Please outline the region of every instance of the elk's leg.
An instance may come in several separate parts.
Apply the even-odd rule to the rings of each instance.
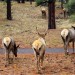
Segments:
[[[74,40],[72,45],[73,47],[73,54],[74,52]]]
[[[69,54],[68,47],[70,39],[71,38],[66,38],[65,42],[65,46],[66,54],[68,55]]]
[[[38,74],[40,71],[40,59],[38,55],[36,55],[37,65]]]
[[[64,47],[65,51],[65,53],[67,56],[69,52],[68,49],[68,43],[66,43]]]
[[[41,67],[43,70],[43,65],[44,57],[45,51],[41,57]]]
[[[38,56],[38,71],[40,71],[40,56]]]
[[[43,68],[43,63],[44,57],[42,57],[41,60],[41,68]]]
[[[12,61],[14,62],[15,61],[15,57],[13,53],[13,57]]]
[[[12,51],[13,57],[12,58],[12,62],[16,61],[15,60],[14,52],[14,48]]]
[[[37,61],[36,59],[37,63],[37,70],[38,68],[38,56],[36,56]]]
[[[5,67],[7,67],[9,63],[9,51],[7,49],[5,53],[6,61]]]

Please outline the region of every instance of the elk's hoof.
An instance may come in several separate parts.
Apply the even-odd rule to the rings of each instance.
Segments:
[[[9,64],[5,64],[5,67],[9,66]]]
[[[37,73],[40,74],[41,74],[41,71],[39,69]]]
[[[37,73],[40,74],[41,73],[41,69],[38,69]]]
[[[6,68],[8,65],[5,65]]]
[[[66,52],[65,55],[69,55],[69,52]]]
[[[42,71],[44,68],[42,65],[41,67]]]

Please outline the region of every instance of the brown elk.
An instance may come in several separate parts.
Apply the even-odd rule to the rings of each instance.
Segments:
[[[42,18],[46,18],[46,9],[43,7],[41,8]]]
[[[6,63],[5,67],[6,66],[9,64],[10,58],[10,52],[14,53],[13,54],[13,60],[15,55],[16,58],[17,56],[17,50],[19,46],[18,44],[16,47],[16,44],[13,38],[11,37],[5,37],[2,41],[3,46],[5,50]]]
[[[47,33],[47,30],[44,34],[40,34],[38,31],[39,39],[35,40],[32,45],[32,49],[34,50],[34,53],[36,57],[37,63],[37,67],[39,73],[40,71],[43,66],[44,57],[45,53],[45,49],[46,45],[45,41],[45,37]],[[37,31],[37,28],[36,29]]]
[[[63,29],[61,32],[61,36],[64,44],[65,54],[68,54],[69,53],[68,48],[69,43],[72,42],[73,52],[74,54],[74,48],[75,36],[75,27],[73,26],[69,29]]]

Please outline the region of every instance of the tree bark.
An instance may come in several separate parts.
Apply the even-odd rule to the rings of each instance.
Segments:
[[[51,2],[48,2],[48,29],[56,29],[55,18],[55,0]]]
[[[61,0],[61,7],[63,10],[63,0]]]
[[[32,0],[30,0],[30,5],[32,5]]]
[[[18,3],[20,3],[20,0],[17,0]]]
[[[8,20],[12,20],[11,11],[11,0],[7,0],[7,18]]]
[[[25,3],[25,0],[22,0],[22,3]]]

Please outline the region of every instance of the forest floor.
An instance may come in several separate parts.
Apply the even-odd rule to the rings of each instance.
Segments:
[[[15,40],[17,44],[19,43],[21,48],[31,47],[31,45],[35,39],[38,39],[38,35],[36,29],[37,26],[39,32],[42,33],[42,32],[45,33],[45,32],[48,28],[48,9],[49,8],[45,7],[46,9],[47,17],[46,19],[42,19],[42,17],[41,10],[42,6],[35,7],[35,3],[33,1],[33,3],[31,6],[29,2],[26,2],[25,4],[14,2],[12,0],[12,8],[11,6],[12,12],[12,20],[10,21],[6,19],[6,3],[0,2],[0,40],[2,40],[5,36],[12,36]],[[63,45],[60,35],[62,29],[65,28],[70,28],[72,25],[75,26],[75,23],[71,23],[70,24],[69,19],[64,19],[63,15],[63,11],[60,7],[60,3],[56,3],[56,13],[55,11],[56,19],[56,29],[52,29],[48,30],[47,34],[45,38],[47,47],[62,47]],[[1,45],[0,43],[0,47],[2,47]],[[0,42],[1,44],[1,41]]]
[[[27,2],[24,4],[20,3],[19,5],[17,2],[12,2],[12,16],[13,20],[10,21],[6,19],[6,3],[0,2],[0,46],[2,49],[2,41],[3,37],[7,36],[11,36],[14,37],[15,40],[17,44],[20,44],[20,48],[31,48],[31,45],[35,39],[39,38],[38,37],[36,29],[37,26],[39,32],[42,33],[44,33],[48,28],[48,12],[47,7],[45,7],[47,11],[47,17],[46,19],[42,19],[41,12],[41,8],[40,6],[36,7],[35,8],[35,4],[34,1],[32,5],[31,6],[29,2]],[[41,74],[37,74],[36,64],[35,60],[34,55],[30,54],[18,54],[18,56],[14,62],[15,63],[11,63],[8,67],[5,67],[5,59],[4,54],[1,54],[0,57],[0,75],[75,75],[75,54],[71,54],[67,56],[66,57],[64,53],[48,53],[50,54],[46,54],[45,57],[43,69],[41,72]],[[57,8],[56,9],[56,13],[55,11],[56,17],[56,29],[52,29],[48,30],[47,34],[45,38],[47,47],[50,48],[63,48],[63,42],[62,42],[60,34],[62,29],[65,28],[70,28],[72,25],[75,26],[75,23],[73,23],[69,22],[69,19],[64,19],[63,14],[63,10],[59,8]],[[58,7],[60,4],[61,3],[56,3],[56,6]]]
[[[48,53],[50,54],[46,54],[45,57],[44,64],[43,65],[43,69],[41,70],[41,74],[38,74],[37,71],[36,66],[36,62],[34,56],[35,55],[29,54],[18,54],[18,56],[14,62],[15,63],[11,63],[9,66],[5,67],[4,63],[5,65],[5,57],[2,55],[0,55],[0,75],[75,75],[75,54],[71,54],[68,56],[66,56],[62,53]]]

